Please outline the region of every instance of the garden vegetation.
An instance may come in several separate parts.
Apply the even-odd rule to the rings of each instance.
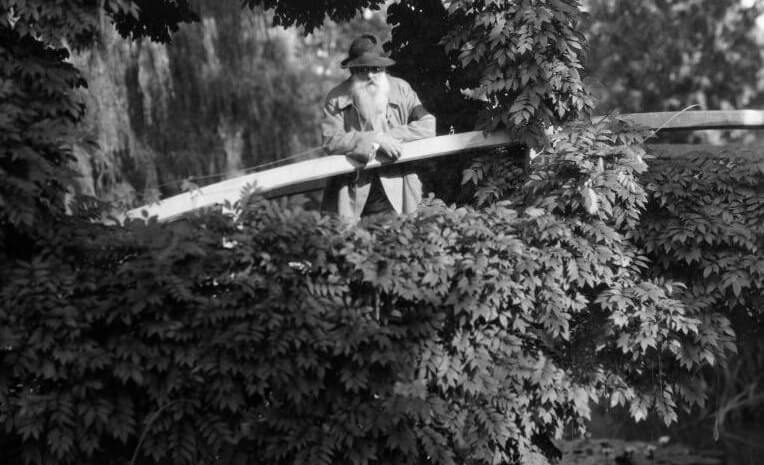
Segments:
[[[681,410],[704,405],[709,391],[703,373],[735,351],[734,315],[759,322],[764,280],[762,166],[744,158],[664,164],[653,170],[642,144],[649,134],[613,123],[584,123],[592,104],[580,77],[584,39],[577,30],[581,14],[577,0],[451,1],[446,15],[454,24],[441,41],[446,57],[473,82],[472,94],[481,97],[475,114],[484,129],[508,128],[540,152],[529,165],[509,151],[474,161],[463,174],[476,196],[458,207],[430,197],[416,214],[349,228],[336,218],[251,196],[234,206],[235,215],[209,210],[169,224],[138,220],[110,226],[100,221],[108,210],[93,199],[78,199],[64,215],[69,145],[85,109],[77,100],[76,89],[85,84],[67,60],[67,47],[90,47],[93,30],[112,20],[123,35],[168,40],[179,23],[195,19],[186,1],[84,1],[0,0],[0,92],[3,96],[0,141],[0,448],[5,462],[15,464],[194,464],[549,463],[560,454],[552,441],[567,432],[583,432],[593,399],[625,406],[637,421],[653,413],[672,423]],[[380,0],[317,2],[314,9],[297,8],[299,1],[244,2],[274,8],[279,22],[315,27],[326,14],[343,20],[363,7],[379,7]]]

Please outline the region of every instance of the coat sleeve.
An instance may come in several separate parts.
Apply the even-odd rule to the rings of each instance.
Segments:
[[[406,124],[392,128],[387,134],[403,142],[407,142],[436,136],[436,120],[434,116],[425,109],[415,91],[407,84],[401,88],[403,108]]]
[[[343,110],[334,99],[327,98],[323,110],[323,117],[321,125],[323,144],[326,154],[351,155],[355,154],[362,155],[369,154],[372,150],[372,146],[375,135],[374,131],[362,131],[352,130],[346,131],[344,123]]]

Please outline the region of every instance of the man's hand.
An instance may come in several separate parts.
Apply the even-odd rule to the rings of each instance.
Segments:
[[[368,153],[364,154],[360,153],[347,153],[346,157],[355,162],[359,163],[363,165],[367,164],[372,158],[373,153]]]
[[[391,161],[395,161],[399,159],[402,153],[402,145],[400,141],[386,134],[380,134],[376,136],[375,141],[379,146],[379,151]]]

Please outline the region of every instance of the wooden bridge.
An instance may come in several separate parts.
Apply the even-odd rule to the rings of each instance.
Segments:
[[[239,200],[244,189],[249,186],[255,192],[274,195],[286,195],[310,191],[320,187],[327,178],[355,171],[359,168],[343,155],[334,155],[295,163],[238,177],[212,184],[164,199],[126,212],[129,218],[157,217],[158,221],[167,221],[192,211]],[[628,120],[640,126],[663,131],[717,129],[764,129],[764,111],[752,110],[736,110],[732,111],[704,111],[641,113],[618,115],[619,119]],[[488,134],[478,131],[474,131],[425,139],[403,144],[403,154],[396,163],[407,163],[495,147],[515,144],[504,131]],[[363,169],[379,168],[380,163],[376,160],[365,165]],[[595,124],[603,118],[594,118]]]

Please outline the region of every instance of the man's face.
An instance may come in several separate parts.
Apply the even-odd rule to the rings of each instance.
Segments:
[[[351,68],[351,72],[354,78],[358,81],[365,81],[371,84],[378,85],[380,77],[385,73],[385,67],[370,66],[368,67],[355,67]]]
[[[390,86],[384,67],[360,67],[358,68],[351,68],[352,76],[352,83],[350,91],[352,96],[355,107],[362,119],[372,126],[369,127],[382,131],[384,127],[384,116],[388,105],[388,101]]]

